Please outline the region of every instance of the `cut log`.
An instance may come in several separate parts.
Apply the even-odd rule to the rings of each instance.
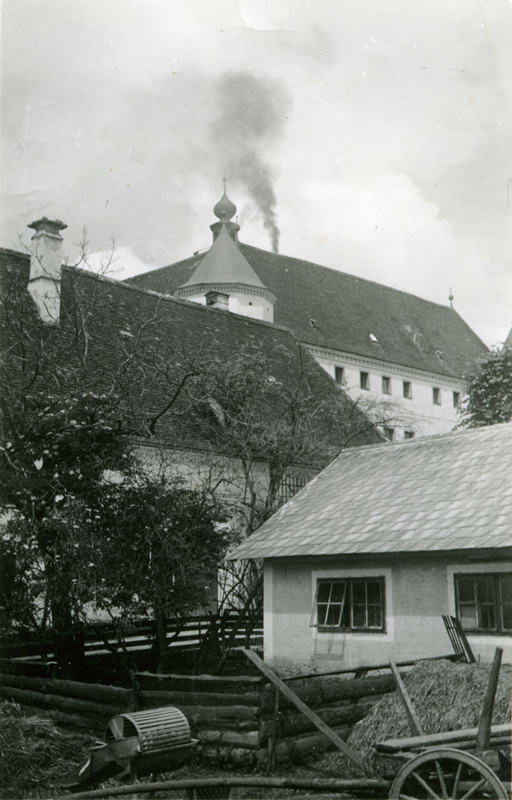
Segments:
[[[253,750],[257,750],[260,746],[259,737],[259,731],[244,733],[239,733],[228,731],[203,730],[198,732],[198,737],[201,744],[207,746],[217,746],[230,747]]]
[[[305,735],[286,739],[278,740],[275,745],[274,756],[277,763],[285,763],[289,762],[300,763],[306,758],[316,753],[319,754],[329,749],[333,749],[334,745],[327,737],[319,732],[313,734],[309,733]],[[346,726],[333,729],[337,737],[345,741],[350,736],[351,728]],[[266,751],[262,749],[258,751],[258,762],[262,765],[266,763],[267,755]]]
[[[316,707],[342,700],[350,700],[384,694],[394,691],[396,687],[395,680],[392,675],[380,675],[382,676],[369,677],[358,679],[330,678],[312,679],[293,683],[293,691],[300,699],[308,705]],[[272,712],[274,700],[272,687],[264,686],[262,690],[262,712],[268,714]],[[286,697],[282,699],[282,708],[290,708],[292,704]]]
[[[141,706],[150,703],[159,703],[162,705],[171,705],[179,707],[184,706],[217,706],[226,705],[233,706],[237,705],[255,707],[259,705],[259,696],[255,694],[233,694],[184,692],[163,692],[141,691],[139,695]]]
[[[225,747],[202,745],[199,752],[202,758],[209,763],[217,765],[234,765],[243,767],[247,769],[252,769],[258,764],[257,751],[243,748]]]
[[[5,686],[0,688],[0,696],[13,700],[23,705],[28,705],[41,708],[48,708],[73,713],[84,714],[90,716],[98,716],[102,719],[108,721],[111,717],[123,712],[126,708],[109,704],[95,703],[77,698],[67,697],[20,689]]]
[[[361,703],[356,705],[348,705],[335,707],[317,708],[315,712],[321,720],[331,727],[336,727],[353,724],[364,718],[372,708],[372,703]],[[286,711],[279,715],[276,734],[278,738],[299,735],[306,732],[316,730],[316,726],[306,717],[301,713]],[[265,732],[262,737],[262,746],[267,740],[268,721],[273,728],[274,724],[272,717],[262,721],[261,726]]]
[[[258,687],[265,683],[265,678],[261,676],[241,676],[183,675],[167,674],[159,675],[147,672],[136,673],[136,677],[140,682],[143,689],[157,691],[178,691],[202,693],[203,692],[226,693],[230,694],[237,693],[249,693],[257,691]]]
[[[2,674],[0,678],[0,685],[33,690],[40,692],[79,698],[96,702],[109,703],[127,706],[131,698],[131,690],[95,684],[88,684],[79,682],[22,676],[17,676]]]
[[[183,705],[179,704],[179,710],[189,718],[198,719],[203,719],[206,721],[223,721],[237,723],[248,721],[256,722],[258,718],[258,707],[231,705],[221,706]],[[150,702],[146,696],[141,704],[142,709],[161,707],[161,705],[171,705],[169,702],[164,704],[157,702],[154,697]],[[210,724],[209,727],[215,727]]]

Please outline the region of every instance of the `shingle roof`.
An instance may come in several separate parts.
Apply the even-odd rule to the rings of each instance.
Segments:
[[[239,244],[240,251],[263,283],[277,298],[274,310],[274,321],[292,330],[302,343],[324,347],[447,376],[459,377],[480,357],[487,352],[487,348],[454,309],[381,284],[298,259],[272,253],[244,244]],[[133,285],[169,294],[188,281],[200,260],[207,257],[203,254],[129,279]],[[373,343],[370,334],[376,337],[378,343]]]
[[[333,385],[332,379],[300,345],[291,332],[280,326],[170,297],[164,297],[131,285],[70,267],[63,267],[61,292],[63,307],[70,308],[73,291],[77,290],[83,302],[92,312],[89,323],[88,361],[97,372],[98,380],[111,381],[113,375],[124,381],[139,381],[133,388],[122,387],[128,397],[135,430],[164,407],[173,390],[164,371],[171,365],[176,386],[192,365],[206,364],[213,359],[226,359],[238,353],[256,351],[266,357],[276,379],[291,389],[307,378],[320,398],[326,393],[326,384]],[[182,406],[178,403],[174,413],[165,414],[158,423],[159,438],[181,449],[212,450],[194,415],[187,412],[188,403],[184,398]],[[28,283],[30,260],[25,254],[0,248],[0,284],[4,293],[18,285],[23,291]],[[318,415],[318,434],[334,448],[342,444],[340,433]],[[136,341],[141,365],[140,375],[134,368],[123,373],[123,363],[128,360],[131,343]],[[30,297],[26,292],[26,312],[33,317],[31,325],[41,325]],[[381,437],[373,430],[355,439],[354,444],[378,441]],[[6,349],[12,328],[7,323],[2,331],[2,346]],[[67,329],[67,315],[63,313],[60,330],[64,336]],[[346,396],[347,410],[353,412],[353,403]],[[151,363],[146,370],[142,363]]]
[[[264,288],[260,279],[253,270],[239,249],[226,231],[225,225],[222,225],[220,232],[212,246],[199,262],[197,267],[182,288],[205,284],[237,283],[260,288]]]
[[[233,552],[231,558],[238,558],[388,553],[512,547],[512,422],[409,442],[371,446],[345,451]]]

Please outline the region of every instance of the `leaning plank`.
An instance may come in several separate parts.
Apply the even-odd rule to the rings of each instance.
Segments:
[[[398,691],[407,715],[411,732],[413,736],[420,736],[424,734],[424,732],[419,719],[416,714],[414,707],[395,663],[390,660],[390,667],[396,682]]]
[[[256,653],[248,649],[244,649],[245,656],[279,689],[281,693],[311,720],[315,725],[332,743],[339,750],[343,753],[364,772],[365,768],[362,760],[358,754],[354,751],[324,722],[296,695],[294,691],[279,678],[275,674],[272,669],[262,661]]]
[[[478,728],[460,730],[399,739],[391,739],[375,744],[376,749],[380,752],[398,752],[404,750],[408,750],[419,747],[427,747],[439,744],[448,744],[452,742],[467,741],[473,740],[476,744],[476,737],[478,732]],[[491,731],[491,745],[492,747],[494,737],[510,736],[512,733],[512,725],[509,723],[505,724],[492,726]]]

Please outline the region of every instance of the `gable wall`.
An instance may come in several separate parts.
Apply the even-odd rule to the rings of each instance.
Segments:
[[[464,559],[455,560],[425,556],[397,560],[389,556],[379,559],[365,559],[365,564],[349,559],[336,558],[315,561],[283,559],[265,559],[264,629],[265,661],[277,663],[321,664],[327,668],[344,667],[446,655],[454,652],[440,616],[455,613],[454,576],[456,572],[489,572],[512,571],[512,562],[500,560],[467,564]],[[381,577],[385,578],[386,632],[364,633],[322,633],[310,625],[317,578],[358,577]],[[512,640],[511,636],[469,635],[468,639],[476,657],[491,662],[496,645],[504,648],[503,662],[512,663]]]

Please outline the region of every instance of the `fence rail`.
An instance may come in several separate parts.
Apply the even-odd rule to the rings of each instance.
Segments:
[[[173,619],[167,621],[167,632],[168,648],[174,652],[191,651],[199,648],[207,637],[213,642],[224,643],[237,625],[238,629],[230,647],[244,644],[254,646],[263,643],[263,625],[261,620],[254,626],[249,626],[246,619],[239,625],[240,619],[236,611],[219,618],[207,615],[192,616],[185,619]],[[114,623],[93,623],[83,629],[84,652],[86,657],[107,654],[120,646],[120,631]],[[151,620],[139,620],[121,629],[123,648],[129,651],[150,650],[154,645],[156,634],[156,623]],[[2,654],[4,658],[22,660],[38,658],[43,652],[46,658],[52,658],[54,654],[51,635],[43,639],[33,639],[29,642],[13,641],[3,641]]]

